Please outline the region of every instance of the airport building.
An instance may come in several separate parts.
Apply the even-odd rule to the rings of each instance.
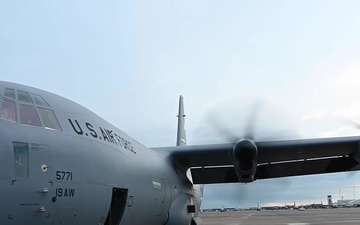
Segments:
[[[337,201],[337,205],[340,207],[360,207],[360,199],[355,200],[351,199],[352,200],[346,199],[348,200],[339,200]]]

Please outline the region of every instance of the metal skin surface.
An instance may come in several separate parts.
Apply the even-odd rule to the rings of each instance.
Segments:
[[[259,179],[360,170],[360,137],[351,137],[255,142],[251,140],[240,140],[234,143],[190,146],[186,146],[182,97],[180,97],[178,138],[177,146],[157,148],[147,148],[91,111],[70,100],[42,90],[14,83],[0,81],[0,225],[40,224],[53,225],[61,224],[74,225],[82,224],[107,225],[202,225],[198,215],[202,198],[203,184],[219,183],[249,182]],[[251,143],[251,148],[242,148],[247,142]],[[191,174],[187,174],[190,168]]]
[[[32,224],[105,224],[111,201],[113,188],[123,189],[127,191],[127,197],[125,209],[120,224],[150,224],[165,224],[168,219],[168,213],[170,205],[179,193],[192,197],[192,185],[185,176],[179,176],[169,162],[150,149],[142,145],[95,114],[75,103],[59,96],[33,88],[11,83],[0,82],[2,95],[4,87],[25,91],[42,96],[48,103],[56,115],[62,131],[52,130],[41,127],[29,126],[0,119],[0,210],[0,224],[4,225],[9,224],[14,225],[27,224],[30,220]],[[14,143],[27,143],[29,147],[28,177],[17,177],[14,172]],[[115,134],[113,138],[104,130],[111,131]],[[100,128],[106,133],[103,135]],[[62,193],[58,194],[61,187]]]

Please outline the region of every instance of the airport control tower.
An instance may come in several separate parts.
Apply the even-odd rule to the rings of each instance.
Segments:
[[[332,196],[330,195],[327,196],[328,204],[330,206],[332,206],[333,205],[332,200]]]

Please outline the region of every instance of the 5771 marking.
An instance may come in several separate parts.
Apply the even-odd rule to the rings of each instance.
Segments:
[[[56,180],[67,180],[65,181],[69,180],[72,181],[73,179],[73,173],[68,171],[56,171]]]

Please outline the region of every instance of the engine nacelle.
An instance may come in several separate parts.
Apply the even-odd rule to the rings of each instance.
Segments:
[[[233,148],[233,156],[234,166],[235,170],[240,182],[246,183],[253,182],[254,180],[254,176],[256,172],[258,160],[258,151],[257,147],[253,141],[246,139],[237,142]]]

